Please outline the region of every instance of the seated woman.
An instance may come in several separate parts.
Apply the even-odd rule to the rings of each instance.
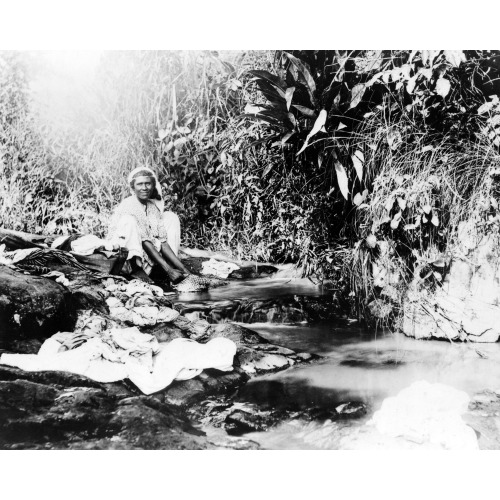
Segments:
[[[156,264],[168,277],[173,284],[177,283],[190,273],[178,258],[180,243],[180,224],[178,216],[174,213],[169,211],[164,212],[164,202],[161,196],[161,187],[153,171],[146,167],[138,167],[129,174],[128,179],[132,195],[122,201],[115,210],[110,222],[108,239],[114,244],[128,249],[128,256],[134,277],[148,282],[153,282],[148,275]]]

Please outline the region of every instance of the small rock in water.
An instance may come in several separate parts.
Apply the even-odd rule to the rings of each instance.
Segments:
[[[336,411],[341,418],[357,418],[367,413],[367,408],[364,403],[356,402],[349,402],[340,405],[336,407]]]

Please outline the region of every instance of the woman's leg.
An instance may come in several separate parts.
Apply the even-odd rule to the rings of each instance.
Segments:
[[[180,242],[181,230],[179,217],[174,212],[166,211],[163,215],[163,221],[167,236],[167,243],[162,243],[161,252],[166,261],[171,265],[182,272],[184,275],[190,274],[189,270],[185,267],[178,257]]]
[[[181,271],[185,275],[191,274],[187,268],[186,268],[177,256],[173,251],[168,242],[164,242],[161,246],[161,253],[167,262],[169,262],[172,266]]]
[[[179,270],[173,268],[167,263],[165,259],[155,247],[151,241],[144,241],[142,244],[144,250],[153,263],[159,266],[167,275],[171,281],[174,284],[182,280],[184,276]],[[163,251],[163,244],[162,249]]]
[[[127,260],[129,260],[132,270],[132,276],[145,282],[152,283],[153,281],[144,270],[143,265],[143,250],[142,243],[136,219],[130,215],[122,215],[118,220],[116,224],[114,234],[111,235],[111,241],[113,244],[127,249],[128,253]]]

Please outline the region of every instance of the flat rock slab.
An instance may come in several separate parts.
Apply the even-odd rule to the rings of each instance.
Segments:
[[[68,289],[56,282],[46,278],[28,275],[13,270],[5,266],[0,265],[0,339],[16,337],[35,338],[44,338],[58,331],[71,330],[76,319],[72,306],[71,293]]]

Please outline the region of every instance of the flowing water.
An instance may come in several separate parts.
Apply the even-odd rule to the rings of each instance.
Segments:
[[[245,437],[258,442],[263,448],[280,449],[339,448],[339,440],[354,428],[363,425],[380,406],[384,398],[395,395],[402,389],[419,380],[444,383],[472,394],[483,389],[500,389],[500,344],[453,343],[442,341],[419,341],[391,332],[370,332],[349,320],[337,320],[313,325],[256,323],[245,325],[259,333],[271,342],[301,352],[310,352],[323,356],[320,362],[293,367],[282,372],[253,378],[239,393],[238,402],[256,404],[261,409],[281,409],[297,411],[313,408],[331,411],[339,405],[348,402],[364,403],[369,411],[362,419],[335,421],[325,420],[309,421],[297,419],[284,422],[265,432],[248,433]],[[289,293],[317,295],[321,290],[306,283],[281,283],[260,280],[238,285],[236,290],[231,286],[215,290],[203,297],[197,296],[193,300],[218,300],[231,297],[251,297],[267,298]]]

